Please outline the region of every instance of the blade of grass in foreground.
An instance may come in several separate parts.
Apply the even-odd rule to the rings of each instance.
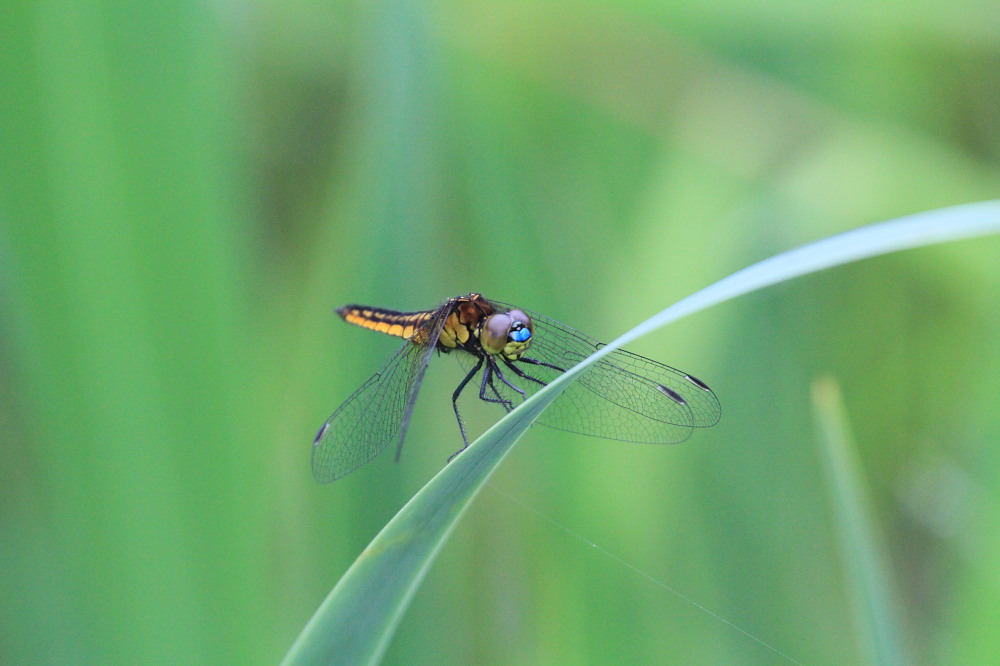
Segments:
[[[363,551],[310,620],[285,658],[284,664],[352,664],[375,663],[381,659],[402,616],[423,577],[465,510],[515,443],[548,404],[593,363],[616,348],[680,318],[747,293],[820,270],[895,251],[1000,232],[1000,201],[971,204],[922,213],[846,232],[780,254],[739,271],[682,300],[628,332],[563,374],[497,423],[436,476],[410,500]]]
[[[830,378],[814,382],[812,391],[816,422],[819,430],[821,450],[827,475],[831,502],[840,538],[841,553],[854,613],[855,638],[862,653],[864,663],[881,664],[898,664],[913,663],[907,657],[901,637],[899,620],[886,559],[880,546],[876,528],[872,522],[861,470],[855,452],[838,384]]]

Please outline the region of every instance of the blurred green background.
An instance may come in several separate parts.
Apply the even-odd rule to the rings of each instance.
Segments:
[[[603,340],[613,338],[660,309],[747,264],[810,240],[898,215],[997,196],[1000,171],[1000,14],[993,3],[840,2],[387,2],[62,3],[6,2],[0,33],[0,434],[0,661],[7,663],[275,663],[364,545],[459,445],[448,397],[461,372],[450,358],[432,364],[400,465],[388,455],[336,484],[320,487],[310,478],[309,445],[318,426],[395,348],[396,342],[342,324],[331,310],[350,301],[416,310],[473,290],[547,314]],[[418,593],[386,657],[391,664],[786,663],[779,655],[552,524],[556,521],[802,663],[862,662],[810,409],[810,384],[824,374],[841,382],[913,659],[919,662],[1000,663],[1000,417],[1000,240],[988,239],[900,253],[790,282],[678,323],[631,348],[708,380],[723,402],[723,421],[678,447],[627,445],[532,428],[460,525]]]

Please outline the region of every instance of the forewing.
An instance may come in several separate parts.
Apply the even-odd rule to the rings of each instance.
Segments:
[[[312,452],[312,466],[314,477],[321,483],[331,482],[344,476],[372,460],[392,442],[401,447],[422,379],[444,321],[444,316],[438,316],[428,321],[413,338],[428,341],[421,345],[407,340],[382,367],[347,399],[330,417],[320,429],[314,441]],[[430,334],[424,338],[425,329]]]
[[[651,443],[675,443],[687,439],[693,427],[708,427],[718,422],[721,410],[717,397],[707,386],[682,371],[624,350],[616,350],[593,365],[556,400],[539,418],[540,424],[582,434],[625,441]],[[525,357],[567,370],[604,345],[600,342],[543,315],[526,311],[534,323],[534,336]],[[522,360],[514,363],[520,371],[547,383],[559,375],[561,371]],[[520,387],[537,391],[538,384],[516,376],[507,368],[505,377]],[[499,393],[510,400],[516,393],[501,382],[494,382]],[[512,309],[509,305],[496,303],[501,309]]]

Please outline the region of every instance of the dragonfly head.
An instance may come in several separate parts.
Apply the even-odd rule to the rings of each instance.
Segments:
[[[533,333],[533,327],[530,317],[521,310],[512,310],[506,313],[490,315],[484,322],[479,335],[480,344],[486,352],[492,355],[501,355],[510,360],[516,360],[526,351],[530,344]]]

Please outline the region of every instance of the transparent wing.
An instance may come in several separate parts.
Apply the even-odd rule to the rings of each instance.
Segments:
[[[347,399],[321,427],[314,441],[312,451],[312,468],[315,479],[322,483],[331,482],[344,476],[372,460],[394,440],[397,444],[397,457],[402,445],[420,385],[445,319],[440,315],[426,322],[411,339],[406,341],[382,367]],[[410,340],[423,340],[419,344]]]
[[[598,362],[564,392],[539,418],[539,422],[547,426],[581,434],[624,441],[663,444],[684,441],[694,428],[709,427],[717,423],[721,415],[721,407],[715,394],[701,381],[682,371],[624,350],[616,350]],[[604,345],[572,328],[537,313],[525,311],[533,320],[534,333],[530,347],[523,358],[513,364],[521,373],[547,383]],[[540,384],[525,378],[501,363],[505,379],[529,394],[541,388]],[[516,404],[520,399],[519,394],[502,381],[495,379],[489,392]],[[503,312],[514,308],[510,305],[493,302]]]

